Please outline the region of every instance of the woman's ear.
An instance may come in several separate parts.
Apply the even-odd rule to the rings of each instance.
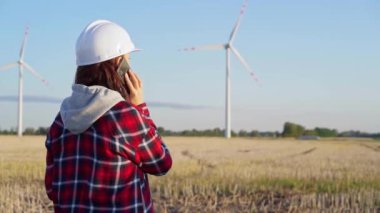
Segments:
[[[118,56],[120,57],[115,58],[116,64],[118,67],[120,65],[122,58],[122,56]]]

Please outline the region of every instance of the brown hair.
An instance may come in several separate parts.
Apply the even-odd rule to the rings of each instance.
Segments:
[[[88,86],[92,86],[96,85],[99,86],[103,86],[107,88],[119,92],[126,100],[128,97],[128,93],[127,88],[123,84],[117,72],[118,65],[116,58],[115,58],[99,63],[89,65],[79,66],[77,68],[75,79],[75,84],[82,84]]]

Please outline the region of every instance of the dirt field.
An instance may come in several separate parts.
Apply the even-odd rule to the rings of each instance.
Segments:
[[[235,138],[228,140],[221,138],[196,138],[166,137],[164,139],[170,150],[175,164],[167,176],[150,178],[156,212],[269,212],[334,211],[363,211],[376,212],[380,211],[380,142],[368,140],[338,140],[302,141],[282,139],[257,139]],[[44,137],[37,137],[27,136],[21,139],[14,136],[0,136],[0,212],[46,212],[51,211],[52,205],[45,195],[43,184],[45,151],[44,146]]]

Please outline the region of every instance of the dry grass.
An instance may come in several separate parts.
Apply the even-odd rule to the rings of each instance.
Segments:
[[[151,177],[151,188],[157,212],[290,212],[321,211],[328,212],[355,211],[376,212],[380,211],[380,143],[366,140],[343,140],[301,141],[281,139],[275,140],[234,138],[228,141],[221,138],[191,138],[167,137],[165,140],[171,151],[174,161],[173,167],[167,176],[157,178]],[[0,136],[0,209],[5,212],[47,212],[53,208],[45,195],[43,183],[45,151],[44,146],[44,137],[25,137],[21,139],[10,136]]]

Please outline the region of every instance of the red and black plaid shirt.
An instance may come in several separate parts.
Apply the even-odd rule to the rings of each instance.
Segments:
[[[45,184],[48,197],[54,202],[55,212],[154,212],[151,198],[147,174],[158,175],[163,175],[171,168],[172,160],[169,152],[158,133],[155,125],[150,117],[146,103],[136,106],[123,101],[115,105],[82,134],[74,134],[64,128],[61,116],[58,114],[50,129],[45,143],[47,150]]]

